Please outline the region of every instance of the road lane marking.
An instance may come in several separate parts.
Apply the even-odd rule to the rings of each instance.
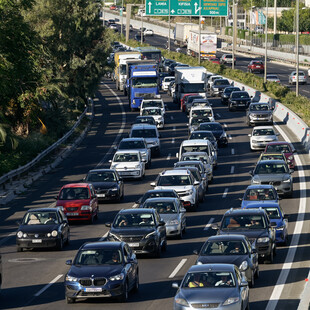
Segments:
[[[172,138],[172,139],[171,143],[175,143],[175,138]]]
[[[101,241],[106,240],[104,239],[108,236],[108,232],[107,232],[98,240]]]
[[[183,266],[186,262],[188,260],[186,259],[182,259],[175,269],[174,270],[169,276],[168,278],[174,278],[175,276]]]
[[[170,117],[172,121],[174,118],[173,116]]]
[[[226,198],[228,192],[228,188],[225,188],[224,192],[222,196],[222,198]]]
[[[235,166],[231,166],[231,168],[230,173],[233,174],[235,169]]]
[[[218,113],[216,113],[216,116],[220,118],[222,116]]]
[[[229,133],[228,137],[231,141],[232,137]]]
[[[227,128],[227,124],[225,123],[224,122],[224,127]]]
[[[169,160],[171,159],[171,154],[169,153],[166,159]]]
[[[173,131],[176,131],[176,126],[174,126],[173,129]]]
[[[204,229],[204,231],[208,230],[210,228],[212,224],[215,219],[216,218],[211,218],[207,224]]]
[[[234,155],[235,155],[235,149],[233,147],[231,150],[231,154]]]
[[[44,286],[41,290],[37,292],[34,296],[37,297],[40,295],[46,290],[53,284],[59,280],[63,275],[64,274],[61,274],[59,275],[52,280],[51,282]]]

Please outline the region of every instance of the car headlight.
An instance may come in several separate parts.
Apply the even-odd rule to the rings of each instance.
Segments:
[[[255,116],[255,114],[249,114],[250,119],[251,118],[254,118]]]
[[[258,143],[258,141],[256,140],[252,140],[252,143]]]
[[[65,279],[66,281],[71,282],[77,282],[78,280],[78,278],[67,275]]]
[[[185,195],[192,195],[193,194],[193,190],[189,190],[185,192]]]
[[[154,231],[150,233],[145,236],[145,239],[147,239],[154,236],[156,233],[156,231]]]
[[[290,183],[291,182],[291,178],[289,178],[282,181],[285,183]]]
[[[280,226],[275,229],[278,231],[283,231],[284,229],[284,225],[282,226]]]
[[[183,306],[189,306],[188,302],[183,298],[176,298],[175,301],[175,303]]]
[[[133,104],[137,103],[136,102],[134,98],[133,100]]]
[[[125,279],[124,278],[124,274],[121,273],[121,274],[116,275],[109,278],[110,281],[117,281]]]
[[[51,234],[52,236],[53,237],[57,237],[58,233],[56,230],[53,230]]]
[[[118,191],[118,188],[116,187],[114,187],[109,190],[113,191]]]
[[[239,267],[239,270],[244,271],[248,269],[248,262],[247,261],[243,261]]]
[[[57,206],[55,207],[60,208],[61,211],[64,211],[64,207],[62,206]]]
[[[179,223],[179,220],[175,219],[176,220],[172,220],[167,223],[167,224],[174,225],[179,225],[180,221]]]
[[[289,160],[293,160],[294,157],[292,155],[288,157]]]
[[[227,299],[223,304],[224,305],[228,305],[233,304],[239,302],[239,297],[231,297]]]
[[[22,231],[18,231],[17,234],[17,235],[18,238],[22,238],[23,236],[23,232]]]
[[[87,210],[91,211],[92,209],[92,207],[88,205],[83,205],[82,207],[81,205],[81,210]]]
[[[140,164],[136,164],[138,165],[135,165],[135,169],[139,169],[140,168]]]
[[[108,239],[112,239],[116,241],[121,241],[121,239],[116,235],[112,233],[109,233],[108,235]]]
[[[220,140],[222,138],[226,138],[227,136],[226,132],[223,132],[220,137]]]
[[[257,241],[257,243],[267,243],[271,240],[270,239],[269,237],[261,237],[263,238],[258,238]]]

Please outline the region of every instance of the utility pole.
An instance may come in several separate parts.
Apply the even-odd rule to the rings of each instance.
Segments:
[[[297,0],[296,3],[296,96],[300,95],[299,94],[299,0]]]
[[[199,2],[199,23],[198,21],[199,25],[199,38],[198,42],[199,46],[198,51],[198,63],[200,66],[201,62],[201,0]]]
[[[127,43],[129,39],[129,35],[130,29],[129,31],[130,24],[131,12],[132,8],[132,4],[126,4],[126,43]]]
[[[167,46],[169,51],[171,50],[170,41],[170,37],[171,21],[171,0],[167,0],[169,1],[169,27],[168,40],[168,44]]]
[[[268,0],[266,0],[266,10],[265,27],[265,57],[264,74],[264,83],[266,83],[267,79],[266,81],[267,69],[267,49],[268,35],[267,30],[268,32]]]
[[[234,65],[235,67],[234,61],[235,57],[235,53],[237,41],[237,4],[238,4],[237,2],[233,2],[233,40],[232,57],[232,68],[234,71]]]
[[[124,5],[123,2],[125,0],[122,0],[121,15],[121,37],[123,34],[123,12],[124,14],[123,5]]]
[[[141,11],[142,12],[141,15],[141,44],[143,44],[143,12]],[[143,8],[143,4],[142,2],[142,6]]]

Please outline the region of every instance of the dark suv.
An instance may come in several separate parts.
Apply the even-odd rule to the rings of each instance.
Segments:
[[[224,214],[219,228],[216,224],[212,226],[213,229],[217,229],[219,235],[230,234],[238,234],[245,235],[249,239],[252,244],[254,243],[258,253],[259,257],[272,263],[276,252],[275,233],[276,235],[275,227],[272,226],[268,216],[264,209],[261,208],[257,209],[231,209]]]

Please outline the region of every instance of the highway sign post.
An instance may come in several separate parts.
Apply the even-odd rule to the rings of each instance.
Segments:
[[[146,15],[151,16],[211,16],[215,17],[226,16],[228,15],[228,0],[146,0]]]

